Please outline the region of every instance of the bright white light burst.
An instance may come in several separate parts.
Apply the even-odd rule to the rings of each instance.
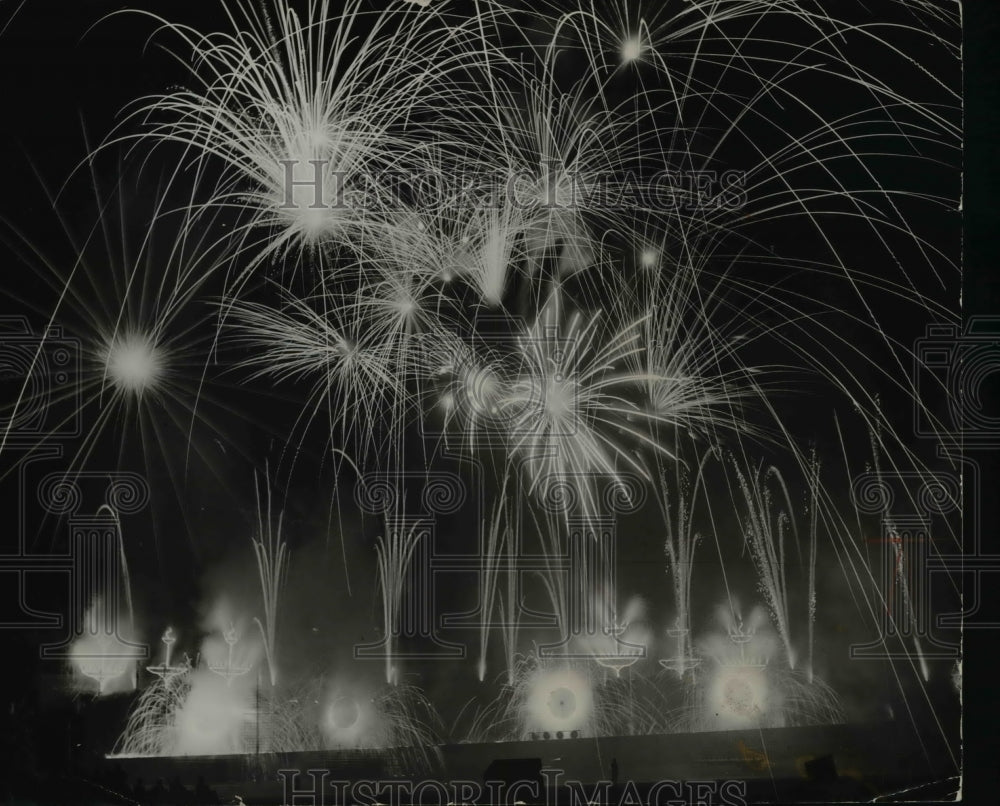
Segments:
[[[636,62],[642,58],[645,48],[641,38],[637,36],[633,36],[624,40],[621,44],[621,59],[623,64],[628,64]]]
[[[108,339],[101,352],[102,362],[106,369],[106,376],[120,394],[140,396],[147,392],[155,391],[163,379],[166,371],[166,356],[164,350],[157,345],[155,339],[148,334],[136,332],[117,334]]]

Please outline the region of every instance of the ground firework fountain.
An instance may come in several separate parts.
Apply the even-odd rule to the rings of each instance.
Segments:
[[[80,674],[97,685],[98,695],[104,695],[117,679],[123,677],[133,668],[136,660],[127,653],[129,646],[102,630],[93,635],[82,637],[75,642],[71,651],[72,662]]]

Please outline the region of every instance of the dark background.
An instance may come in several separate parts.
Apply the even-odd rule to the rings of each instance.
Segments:
[[[997,145],[1000,140],[1000,61],[995,43],[1000,35],[1000,10],[994,4],[977,3],[965,5],[965,94],[966,100],[964,302],[966,315],[996,315],[1000,310],[999,276],[1000,252],[995,234],[1000,215]],[[964,725],[967,766],[966,796],[969,803],[984,803],[994,799],[1000,788],[997,760],[1000,749],[996,727],[1000,722],[1000,698],[994,694],[997,636],[991,631],[966,631],[965,636],[965,700]],[[998,497],[992,496],[984,514],[984,545],[997,552]],[[996,596],[988,596],[987,608],[995,620],[998,611]],[[987,475],[996,481],[998,467],[995,454]]]

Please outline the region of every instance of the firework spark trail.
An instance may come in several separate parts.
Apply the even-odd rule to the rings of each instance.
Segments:
[[[900,61],[901,68],[918,71],[923,81],[956,102],[959,96],[924,66],[906,57],[890,38],[884,37],[880,25],[852,22],[849,13],[841,19],[797,3],[699,1],[685,4],[678,14],[667,4],[654,10],[611,3],[604,9],[578,9],[565,14],[564,19],[580,28],[581,46],[590,54],[589,61],[597,65],[604,54],[618,52],[630,43],[635,51],[646,51],[670,83],[667,91],[676,106],[678,119],[685,120],[684,106],[703,104],[701,114],[688,114],[689,126],[673,126],[673,131],[703,129],[705,109],[718,108],[728,99],[738,104],[721,139],[741,135],[740,118],[749,115],[767,123],[789,138],[789,148],[811,162],[823,161],[806,138],[797,138],[757,109],[755,102],[778,94],[812,111],[821,124],[813,133],[826,133],[832,145],[843,146],[843,154],[863,164],[869,153],[852,151],[849,139],[836,130],[842,120],[825,120],[791,80],[800,70],[837,79],[859,100],[869,95],[876,103],[864,112],[880,112],[900,134],[907,125],[897,114],[908,110],[953,141],[959,130],[934,104],[906,98],[883,78],[865,70],[863,61],[850,57],[849,43],[862,42],[871,50]],[[947,13],[934,24],[930,13],[921,25],[899,24],[899,28],[948,49],[951,56],[959,55],[953,43],[932,28],[954,23]],[[760,92],[727,99],[724,86],[742,76],[760,86]],[[769,35],[770,25],[800,28],[802,37]],[[805,203],[809,196],[796,197],[793,186],[785,184],[791,203]],[[776,159],[761,152],[763,170]],[[905,4],[897,3],[898,10],[921,14]],[[774,56],[781,48],[788,51],[784,58]],[[676,62],[676,68],[667,69],[666,59]]]
[[[904,557],[901,536],[897,533],[887,499],[882,513],[883,527],[889,533],[881,535],[881,539],[887,539],[892,547],[892,557],[890,562],[894,570],[890,577],[889,589],[883,593],[887,614],[894,619],[892,595],[896,585],[903,587],[903,598],[909,610],[909,597],[905,587],[905,572],[903,568]],[[869,432],[872,461],[872,468],[877,478],[883,478],[884,474],[879,446],[881,442],[881,429],[877,423]],[[920,647],[919,638],[915,631],[913,638],[916,653],[926,679],[927,671]]]
[[[880,540],[886,540],[892,548],[891,556],[884,559],[892,565],[893,571],[889,576],[888,590],[881,590],[867,558],[859,560],[860,570],[852,563],[852,576],[863,588],[874,589],[876,598],[874,602],[865,595],[867,606],[882,616],[876,623],[884,624],[886,616],[893,625],[891,630],[885,631],[879,626],[879,639],[884,645],[889,637],[886,632],[898,632],[904,636],[908,631],[904,625],[917,623],[917,615],[908,583],[903,540],[898,533],[886,498],[882,519]],[[877,421],[869,426],[869,438],[871,453],[871,468],[880,483],[887,475],[882,463],[883,455],[890,463],[888,477],[918,473],[929,473],[929,468],[917,464],[900,466],[883,439],[883,428],[881,422]],[[913,654],[905,652],[904,663],[919,675],[921,695],[931,706],[932,716],[943,738],[948,739],[930,698],[926,684],[930,677],[930,667],[926,658],[919,629],[914,629],[912,634]],[[913,714],[894,659],[890,658],[890,667],[911,719]],[[897,585],[901,592],[905,614],[901,616],[894,612],[893,592]],[[950,497],[952,507],[958,509],[958,501],[942,487],[945,504]],[[909,506],[916,507],[917,503],[910,492]],[[961,539],[952,531],[952,539]]]
[[[642,380],[651,413],[650,427],[655,442],[678,445],[681,434],[705,438],[713,445],[733,436],[762,437],[766,432],[746,415],[755,407],[759,408],[769,389],[763,377],[774,368],[749,365],[741,353],[753,340],[754,324],[738,301],[726,300],[728,273],[713,277],[694,261],[698,248],[683,239],[679,247],[684,254],[674,257],[662,232],[645,241],[658,243],[657,247],[643,246],[630,286],[619,295],[614,315],[626,322],[634,310],[643,311],[642,349],[627,355],[627,364]],[[652,451],[655,466],[661,471],[665,460],[660,452]],[[674,260],[678,262],[673,271],[664,270]]]
[[[762,433],[743,416],[745,406],[764,396],[764,389],[758,377],[761,368],[746,366],[738,354],[747,337],[745,331],[728,336],[712,327],[715,319],[732,322],[718,292],[723,280],[707,288],[701,287],[699,269],[682,258],[675,272],[662,271],[669,254],[663,235],[658,233],[657,247],[645,247],[640,253],[629,304],[648,311],[644,336],[646,349],[632,358],[636,373],[645,373],[648,398],[656,418],[651,424],[652,436],[680,456],[682,436],[686,433],[696,451],[698,438],[705,438],[715,447],[728,436],[751,437]],[[667,534],[665,549],[673,582],[677,624],[678,673],[683,676],[690,638],[690,590],[691,560],[698,537],[692,528],[694,503],[699,489],[704,483],[704,470],[712,450],[702,452],[691,494],[686,493],[688,477],[681,462],[667,462],[661,453],[653,452],[658,500]],[[671,485],[666,481],[672,467],[675,478],[676,523],[672,511]]]
[[[296,752],[324,749],[318,720],[315,710],[317,697],[313,687],[308,685],[288,688],[265,688],[257,686],[252,745],[245,752]],[[245,743],[252,744],[248,735]]]
[[[519,237],[524,254],[524,271],[533,282],[575,275],[601,261],[603,233],[609,230],[629,233],[634,211],[620,201],[623,191],[621,178],[635,154],[641,152],[641,138],[631,133],[636,121],[596,102],[584,81],[565,93],[548,74],[542,78],[521,78],[518,86],[505,86],[491,99],[495,112],[472,105],[471,114],[451,124],[478,132],[479,142],[491,143],[490,152],[472,158],[481,162],[484,175],[496,178],[500,189],[501,223]],[[588,293],[595,302],[601,298],[599,286]]]
[[[524,361],[506,349],[477,334],[465,341],[457,335],[441,333],[437,339],[425,341],[428,350],[425,363],[429,380],[425,386],[425,403],[428,409],[439,408],[443,412],[445,429],[442,435],[446,448],[452,444],[489,465],[500,486],[507,486],[510,475],[510,464],[507,454],[511,426],[519,412],[503,405],[515,383]]]
[[[408,584],[408,577],[411,572],[411,562],[419,540],[426,538],[426,533],[419,524],[397,528],[387,519],[384,526],[384,534],[378,537],[376,541],[378,584],[381,597],[386,653],[386,682],[390,684],[398,683],[399,670],[394,664],[393,647],[396,639],[400,633],[403,597]]]
[[[519,623],[522,610],[522,603],[519,594],[519,582],[516,570],[510,570],[507,575],[507,582],[506,597],[501,599],[501,617],[503,621],[503,636],[506,660],[508,685],[513,685],[514,681],[515,660],[518,648]],[[508,563],[512,569],[515,565],[515,554],[516,544],[513,538],[507,541]]]
[[[421,208],[411,210],[405,207],[389,216],[369,248],[382,262],[400,273],[416,275],[425,283],[433,283],[442,308],[447,305],[450,312],[462,299],[458,286],[471,288],[485,307],[501,308],[512,276],[525,259],[523,241],[526,213],[490,185],[484,171],[463,160],[451,165],[434,166],[432,177],[439,181],[425,183],[414,191]],[[452,173],[470,186],[452,188]],[[485,199],[486,193],[495,194],[496,198]]]
[[[676,617],[677,643],[676,670],[679,677],[684,678],[686,664],[691,655],[690,632],[692,627],[691,616],[691,584],[694,567],[694,552],[702,537],[692,529],[694,505],[707,455],[702,460],[693,488],[683,487],[679,470],[677,476],[676,521],[672,515],[670,501],[671,486],[667,482],[665,473],[661,473],[657,499],[660,503],[661,513],[666,530],[664,549],[668,562],[668,571],[671,576]],[[694,489],[689,495],[684,491]]]
[[[628,736],[657,735],[676,732],[682,709],[671,696],[673,692],[638,673],[631,666],[625,676],[608,676],[595,691],[595,732],[600,736]]]
[[[816,610],[817,605],[816,596],[816,567],[818,548],[819,503],[818,499],[820,487],[820,463],[814,448],[811,463],[811,472],[808,480],[810,497],[809,512],[810,520],[807,601],[808,614],[807,677],[809,683],[813,682],[814,676],[813,659]]]
[[[509,472],[524,478],[527,495],[539,497],[543,512],[542,517],[529,505],[527,511],[537,527],[549,569],[539,573],[562,629],[568,630],[569,591],[554,559],[563,555],[563,538],[571,513],[589,523],[600,517],[602,504],[595,487],[604,478],[625,489],[621,467],[646,473],[639,460],[628,448],[629,440],[661,449],[633,419],[643,420],[644,412],[624,395],[640,392],[645,376],[629,373],[623,365],[637,348],[638,323],[625,327],[621,333],[612,335],[610,345],[600,345],[596,315],[585,321],[581,314],[574,314],[565,322],[557,291],[533,325],[519,339],[525,368],[499,403],[501,410],[509,413]],[[573,582],[584,586],[584,579]]]
[[[732,347],[711,348],[716,337],[696,315],[699,303],[691,275],[678,272],[671,281],[654,280],[640,296],[649,313],[616,332],[598,329],[596,314],[588,321],[574,313],[565,327],[562,322],[560,298],[556,293],[522,341],[527,359],[527,379],[519,382],[505,405],[516,403],[525,412],[511,424],[512,456],[518,458],[528,479],[528,489],[548,499],[552,493],[569,497],[562,508],[566,513],[578,506],[585,519],[597,517],[599,504],[590,485],[600,476],[621,480],[621,469],[636,471],[648,480],[649,472],[637,448],[648,448],[662,477],[664,463],[675,464],[677,447],[663,438],[681,429],[706,433],[713,437],[725,429],[752,431],[733,411],[742,398],[760,394],[739,381],[747,372],[738,366],[730,380],[716,368],[721,354]],[[540,534],[549,536],[546,554],[555,557],[563,553],[557,539],[562,530],[558,517],[552,516],[546,524],[538,523]],[[565,615],[566,593],[558,572],[543,577],[557,613]],[[684,337],[688,328],[708,346],[702,355],[689,348],[693,340]],[[613,318],[628,321],[629,306],[621,303],[613,311]],[[640,406],[644,393],[652,400],[645,409]],[[668,299],[659,306],[656,288]],[[538,479],[548,479],[544,490]]]
[[[444,119],[445,130],[476,131],[473,141],[491,144],[489,149],[465,154],[500,189],[498,202],[519,226],[525,271],[533,282],[576,274],[599,262],[604,251],[603,242],[606,231],[632,232],[633,212],[623,194],[631,189],[629,168],[645,147],[641,123],[653,117],[655,111],[628,102],[611,106],[600,92],[595,93],[585,74],[568,89],[561,86],[556,76],[556,50],[527,57],[515,46],[512,51],[521,54],[521,69],[503,71],[502,75],[489,74],[487,94],[472,94],[476,101],[456,108]],[[509,19],[498,25],[496,34],[503,42],[508,33],[516,43],[525,32]],[[601,299],[599,284],[592,286],[588,295],[595,302]],[[543,300],[544,290],[536,289]]]
[[[314,379],[294,429],[303,431],[303,441],[309,426],[326,410],[331,431],[327,438],[339,431],[358,457],[378,456],[380,446],[376,427],[386,409],[396,412],[395,420],[403,425],[410,419],[405,413],[415,399],[406,389],[406,378],[399,375],[396,354],[369,332],[360,320],[342,319],[336,311],[319,312],[306,300],[287,297],[287,310],[278,310],[269,305],[240,300],[232,304],[231,313],[235,338],[253,352],[238,365],[250,371],[250,380],[266,379],[279,382]]]
[[[255,491],[257,503],[257,536],[252,541],[256,561],[264,611],[264,621],[254,617],[262,637],[272,688],[277,684],[278,670],[276,654],[276,639],[279,601],[289,558],[287,545],[282,536],[283,512],[279,513],[276,527],[272,519],[271,492],[268,486],[266,512],[261,506],[259,485],[255,476]]]
[[[482,600],[481,605],[480,649],[477,672],[481,683],[485,677],[489,635],[493,627],[493,615],[498,593],[497,589],[505,552],[509,555],[513,550],[514,539],[506,510],[505,486],[497,499],[492,516],[486,528],[481,579]],[[508,582],[506,608],[504,598],[501,593],[499,604],[504,641],[509,660],[516,649],[517,620],[514,602],[516,580],[512,578],[516,572],[511,564],[504,575]],[[513,669],[509,662],[507,671],[512,675]]]
[[[715,148],[727,139],[741,136],[746,123],[762,122],[790,140],[788,146],[769,156],[751,141],[749,146],[763,157],[759,169],[780,180],[777,165],[783,152],[801,155],[805,164],[822,164],[825,158],[809,139],[826,134],[828,143],[863,166],[869,154],[852,149],[851,138],[837,129],[840,124],[850,125],[850,118],[826,120],[793,81],[798,73],[822,75],[844,83],[845,91],[860,99],[870,96],[877,104],[864,112],[879,113],[894,133],[921,139],[918,127],[908,133],[900,112],[909,111],[954,142],[959,129],[931,103],[907,99],[878,76],[864,70],[863,61],[851,58],[848,43],[860,42],[892,59],[900,59],[901,68],[918,71],[924,83],[946,93],[954,103],[959,97],[915,60],[907,60],[890,38],[883,37],[879,25],[860,24],[809,9],[799,3],[738,2],[688,2],[678,11],[665,4],[656,9],[612,3],[599,10],[593,5],[564,13],[561,24],[572,25],[580,35],[579,43],[598,72],[610,53],[616,59],[630,49],[629,63],[647,61],[656,66],[668,83],[666,91],[675,107],[678,124],[670,128],[673,145],[666,150],[681,159],[695,156],[686,137],[706,128],[704,115],[710,110],[723,111],[725,101],[736,102],[735,112],[722,114],[729,122]],[[760,102],[776,96],[783,96],[794,105],[808,109],[821,123],[809,136],[795,137],[780,121],[765,114]],[[950,46],[946,38],[935,31],[929,14],[923,25],[898,26],[937,45]],[[760,87],[759,92],[734,96],[724,90],[728,82],[739,83],[744,78]],[[779,194],[787,192],[789,204],[806,208],[810,195],[797,196],[793,185],[779,181]],[[768,35],[771,26],[790,25],[801,31],[801,37]],[[675,144],[678,132],[686,138],[684,144]],[[788,51],[783,59],[774,55],[781,48]],[[863,198],[858,194],[859,213],[864,211]],[[937,20],[938,27],[955,20]],[[842,185],[839,192],[850,194]]]
[[[787,586],[785,571],[785,539],[788,528],[796,535],[788,489],[777,467],[759,468],[751,476],[745,475],[733,459],[731,463],[736,474],[746,507],[742,528],[746,544],[750,549],[775,625],[784,646],[789,667],[795,669],[796,656],[791,646]],[[786,508],[775,513],[773,496],[769,484],[772,480],[780,487]]]
[[[486,671],[486,656],[490,632],[498,625],[502,636],[508,686],[514,685],[523,599],[520,574],[517,567],[517,555],[523,536],[520,531],[527,520],[523,516],[523,503],[515,498],[511,509],[508,508],[508,486],[512,479],[511,467],[505,465],[492,517],[481,540],[483,569],[482,574],[482,595],[480,637],[480,654],[478,673],[480,682],[484,682]],[[499,615],[499,625],[492,620],[495,609]],[[506,588],[500,591],[501,576]]]
[[[377,699],[376,703],[382,717],[384,728],[380,746],[394,749],[399,761],[405,768],[420,769],[431,772],[440,771],[441,760],[439,747],[443,725],[435,709],[419,688],[403,681],[386,688]]]
[[[877,631],[887,653],[892,654],[886,637],[882,632],[884,621],[889,605],[885,592],[881,590],[869,557],[863,552],[865,542],[857,538],[867,532],[857,502],[846,515],[841,504],[824,485],[817,499],[820,512],[820,521],[830,538],[830,544],[836,554],[843,579],[847,582],[852,600],[858,613]],[[917,727],[916,704],[911,702],[904,681],[907,671],[911,672],[919,687],[919,697],[928,708],[930,716],[939,735],[945,742],[951,762],[956,765],[958,756],[936,706],[932,700],[925,678],[926,669],[921,666],[918,655],[906,653],[903,658],[889,657],[888,665],[892,680],[902,698],[902,704],[911,723]],[[840,448],[843,471],[849,480],[853,472],[846,442],[839,418],[834,417]],[[893,472],[911,472],[926,473],[930,470],[910,454],[905,454],[902,460],[904,464],[893,463]],[[886,445],[877,443],[877,429],[869,427],[869,435],[883,457],[889,454]],[[924,750],[928,753],[921,729],[915,733]],[[854,412],[868,423],[864,412],[858,409]],[[800,465],[805,469],[809,466],[804,457]]]
[[[812,366],[848,400],[870,435],[873,452],[886,457],[891,463],[891,473],[933,474],[933,470],[903,440],[903,433],[892,426],[883,414],[878,395],[862,385],[860,373],[856,379],[851,372],[839,377],[823,365],[823,357],[834,367],[846,367],[845,357],[827,345],[822,345],[821,352],[811,353],[808,348],[795,348],[806,366]],[[824,530],[829,536],[858,611],[874,625],[878,625],[888,603],[877,594],[873,600],[869,592],[878,585],[869,563],[857,546],[857,535],[863,531],[860,521],[853,527],[839,510],[841,505],[825,487],[820,487],[816,502],[820,511],[819,518]],[[807,479],[812,472],[812,458],[801,450],[786,429],[771,400],[762,397],[763,406],[770,412],[791,457]],[[830,323],[803,313],[800,323],[832,337],[833,345],[841,346],[843,342]],[[865,361],[877,371],[881,379],[911,396],[914,390],[888,373],[869,356]],[[917,653],[908,662],[923,679],[929,671]],[[791,325],[805,335],[808,331],[790,315],[780,327]],[[790,301],[774,297],[771,301],[782,311],[791,310]],[[895,662],[890,662],[895,682],[903,693],[903,683]],[[838,420],[836,428],[843,453],[846,445]],[[921,696],[930,704],[926,687],[921,683]],[[814,334],[807,336],[809,344],[820,345]],[[845,473],[852,466],[844,454]],[[917,399],[919,415],[925,411],[922,403]],[[858,322],[843,312],[837,312],[848,320]],[[952,530],[949,534],[957,546],[956,533]],[[906,701],[907,712],[913,717],[911,705]],[[793,341],[782,338],[782,342],[793,347]],[[933,720],[939,717],[931,705]],[[858,385],[855,389],[849,383],[856,380]],[[943,737],[945,731],[937,721]]]
[[[281,291],[284,311],[263,303],[236,300],[227,304],[238,341],[254,351],[241,365],[253,370],[251,377],[279,382],[313,377],[314,383],[295,428],[302,429],[304,439],[310,425],[326,410],[329,441],[338,430],[353,447],[356,462],[381,461],[386,455],[401,461],[405,429],[419,420],[423,388],[447,360],[447,348],[429,356],[428,346],[454,344],[450,328],[459,327],[454,316],[441,314],[427,278],[416,271],[404,270],[384,255],[343,270],[352,280],[339,289],[325,282],[312,296],[300,297]]]

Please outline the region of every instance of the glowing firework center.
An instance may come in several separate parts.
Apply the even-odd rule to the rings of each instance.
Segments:
[[[525,704],[524,724],[526,732],[568,737],[572,732],[583,733],[591,727],[594,707],[592,684],[576,670],[541,671],[527,682],[528,694]]]
[[[351,692],[337,691],[328,696],[322,708],[322,732],[330,747],[362,748],[378,746],[381,739],[379,719],[372,696],[365,696],[358,691]]]
[[[718,725],[719,729],[724,729],[763,724],[766,720],[770,704],[766,676],[763,669],[750,667],[723,667],[718,668],[708,686],[707,697],[707,707],[710,716]]]
[[[119,393],[139,396],[148,391],[156,391],[166,372],[166,357],[162,348],[158,347],[153,337],[137,332],[117,335],[110,338],[103,351],[103,365],[109,381]]]

